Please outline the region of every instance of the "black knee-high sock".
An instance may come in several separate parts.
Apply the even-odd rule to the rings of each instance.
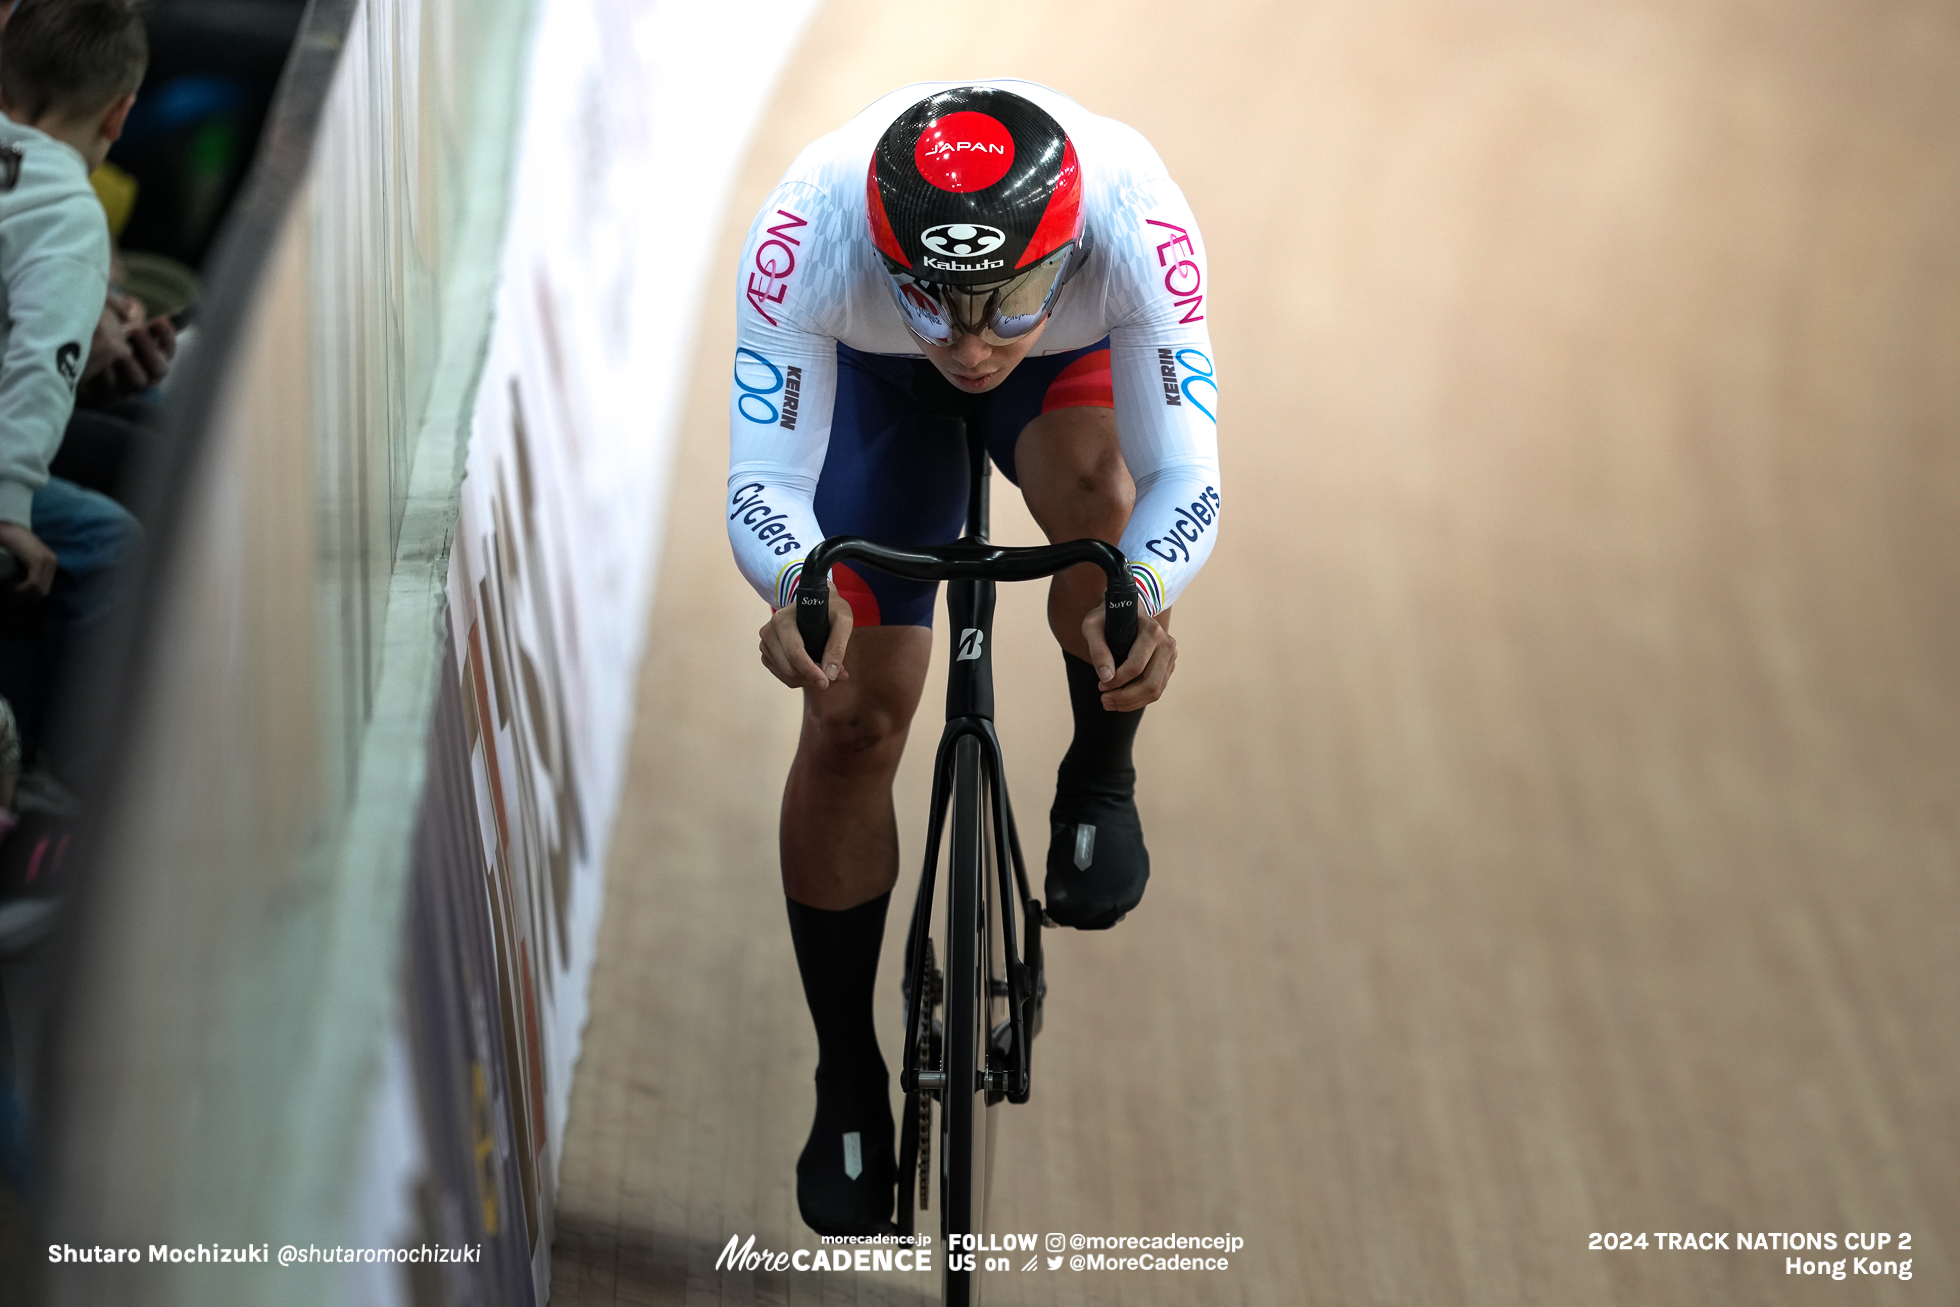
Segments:
[[[890,896],[889,892],[855,907],[839,911],[819,909],[786,899],[791,932],[801,979],[818,1038],[820,1076],[847,1075],[874,1067],[881,1076],[884,1072],[873,1023],[873,995]]]
[[[1096,671],[1089,663],[1064,651],[1075,736],[1058,769],[1058,791],[1071,794],[1091,794],[1126,799],[1134,793],[1135,771],[1131,749],[1144,711],[1114,712],[1103,709]]]
[[[817,909],[786,899],[791,931],[806,998],[818,1036],[817,1109],[811,1132],[797,1164],[797,1196],[802,1219],[820,1234],[868,1234],[887,1227],[894,1193],[893,1129],[886,1068],[878,1050],[872,1014],[872,998],[890,893],[842,912]]]

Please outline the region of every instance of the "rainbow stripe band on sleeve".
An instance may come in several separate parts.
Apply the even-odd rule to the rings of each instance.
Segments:
[[[776,583],[775,609],[780,609],[790,605],[794,599],[797,583],[804,566],[804,559],[798,558],[787,564],[779,573]]]
[[[1148,613],[1154,617],[1162,608],[1165,589],[1162,577],[1148,564],[1131,559],[1130,564],[1131,571],[1139,592],[1140,600]]]

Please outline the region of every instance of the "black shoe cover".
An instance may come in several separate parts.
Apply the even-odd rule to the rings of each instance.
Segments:
[[[893,1147],[894,1130],[885,1067],[879,1066],[852,1069],[849,1076],[833,1074],[820,1067],[817,1077],[817,1111],[809,1139],[796,1166],[798,1207],[804,1222],[819,1235],[871,1235],[895,1230],[891,1217],[896,1185],[896,1163]]]
[[[1085,930],[1108,929],[1140,902],[1149,876],[1149,861],[1133,796],[1098,794],[1071,794],[1058,791],[1051,813],[1051,835],[1044,886],[1046,915],[1059,925]]]

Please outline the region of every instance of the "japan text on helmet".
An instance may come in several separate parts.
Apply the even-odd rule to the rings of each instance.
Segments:
[[[1009,91],[964,86],[929,96],[904,111],[886,130],[873,153],[867,177],[867,208],[871,237],[890,275],[895,300],[910,330],[933,344],[946,344],[959,332],[978,334],[998,345],[1025,335],[1045,319],[1057,292],[1082,254],[1083,215],[1081,172],[1073,144],[1058,123],[1036,104]]]

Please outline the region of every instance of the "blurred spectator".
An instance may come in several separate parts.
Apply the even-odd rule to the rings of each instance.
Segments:
[[[142,23],[126,0],[19,0],[0,39],[0,307],[0,545],[20,563],[16,592],[48,597],[50,622],[41,660],[0,680],[31,738],[65,647],[108,613],[118,598],[118,572],[141,537],[133,517],[107,496],[48,473],[64,437],[109,297],[110,243],[105,214],[87,179],[123,130],[146,64],[147,46]],[[106,345],[98,374],[128,380],[146,362],[126,333]]]
[[[126,473],[155,406],[144,397],[166,379],[175,356],[177,336],[170,318],[146,319],[145,303],[120,288],[120,277],[114,278],[95,328],[77,394],[78,400],[60,446],[49,467],[50,475],[114,498],[131,510]]]
[[[141,310],[110,299],[111,247],[105,211],[88,179],[124,128],[146,65],[148,48],[141,22],[126,0],[22,0],[6,14],[0,41],[0,548],[19,573],[11,585],[14,615],[32,598],[31,631],[5,640],[0,682],[21,720],[0,701],[0,957],[28,947],[47,932],[56,911],[74,814],[57,781],[43,776],[40,789],[56,796],[53,810],[30,811],[20,764],[23,738],[51,697],[55,674],[76,637],[97,624],[118,600],[119,577],[141,534],[132,516],[110,498],[49,473],[84,382],[110,389],[143,384],[166,363],[175,338],[141,323]],[[0,1000],[0,1188],[21,1191],[31,1172],[4,998]]]

